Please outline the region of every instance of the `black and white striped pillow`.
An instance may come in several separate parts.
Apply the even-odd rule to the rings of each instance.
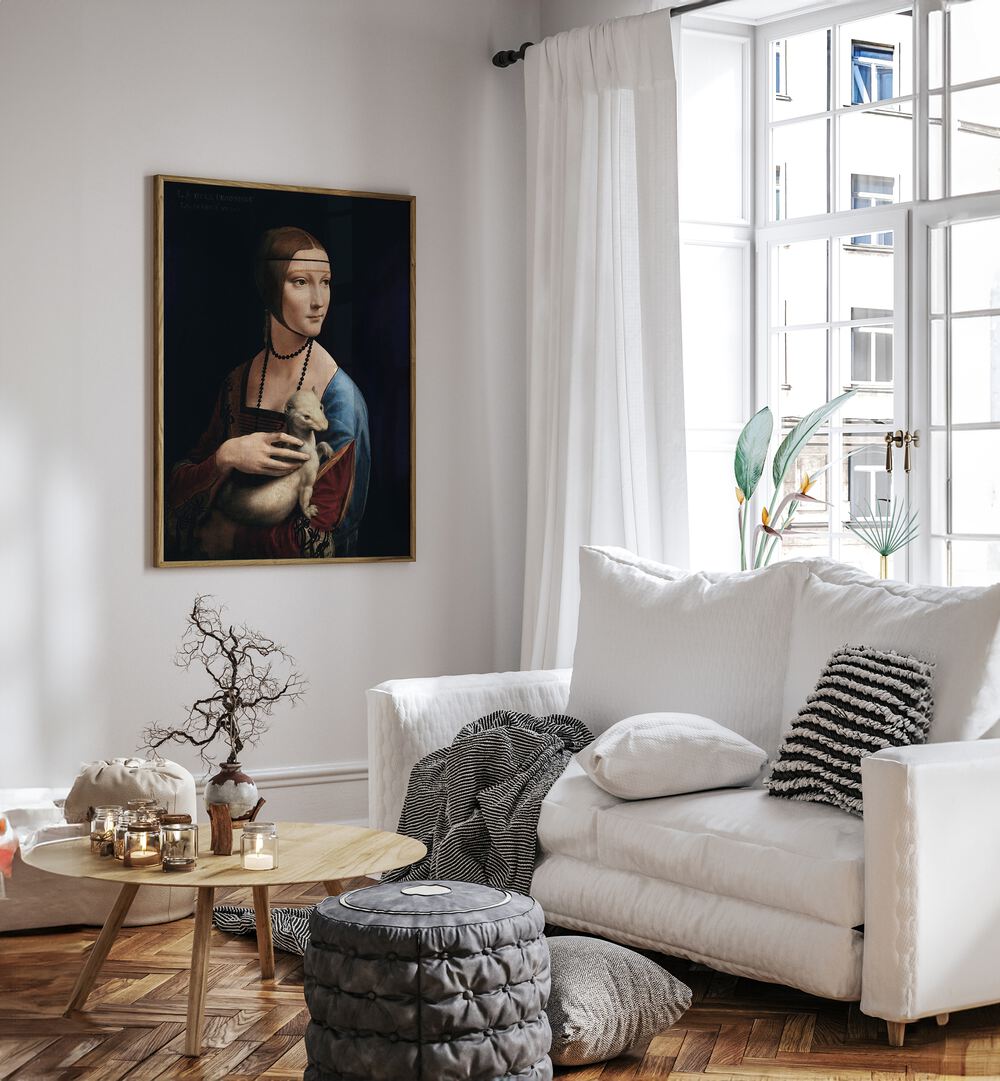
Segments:
[[[925,743],[933,714],[932,678],[933,664],[910,656],[861,646],[845,646],[834,653],[783,742],[775,766],[765,783],[770,795],[797,800],[829,803],[858,816],[863,815],[861,759],[883,748]]]

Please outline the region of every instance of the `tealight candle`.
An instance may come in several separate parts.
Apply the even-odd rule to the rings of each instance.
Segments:
[[[126,867],[137,868],[151,867],[161,863],[161,835],[159,825],[155,820],[147,819],[132,823],[128,826],[125,838],[124,863]]]
[[[264,871],[275,870],[278,865],[277,829],[274,823],[262,822],[245,823],[241,840],[241,857],[242,867],[247,870]]]

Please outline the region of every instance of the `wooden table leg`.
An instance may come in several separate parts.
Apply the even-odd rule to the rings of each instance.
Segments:
[[[252,887],[254,909],[261,974],[262,980],[273,980],[275,975],[274,949],[268,889],[266,885]]]
[[[79,976],[63,1016],[67,1016],[73,1011],[82,1008],[94,984],[100,969],[106,959],[139,889],[139,884],[126,883],[122,885],[120,892],[98,938],[95,943]]]
[[[193,953],[190,976],[185,1045],[185,1055],[193,1057],[200,1056],[204,1022],[204,1010],[206,994],[210,939],[212,927],[212,918],[215,889],[210,886],[198,887]]]

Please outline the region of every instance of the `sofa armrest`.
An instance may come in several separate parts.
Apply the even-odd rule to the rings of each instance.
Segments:
[[[450,743],[462,726],[498,709],[510,709],[542,716],[564,712],[568,698],[570,670],[518,672],[392,680],[367,690],[369,777],[369,825],[395,831],[412,766],[427,754]]]
[[[870,1015],[898,1023],[1000,1001],[1000,967],[996,963],[994,945],[1000,937],[1000,884],[995,863],[1000,844],[1000,739],[888,749],[863,761],[865,845],[865,934],[861,1010]]]

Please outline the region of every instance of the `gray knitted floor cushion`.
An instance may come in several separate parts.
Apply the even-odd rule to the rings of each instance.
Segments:
[[[482,885],[442,880],[386,883],[322,900],[311,915],[311,938],[304,957],[304,987],[311,1018],[305,1037],[308,1062],[303,1081],[547,1081],[553,1076],[549,1056],[551,1033],[545,1010],[550,988],[550,968],[542,909],[531,897]]]

